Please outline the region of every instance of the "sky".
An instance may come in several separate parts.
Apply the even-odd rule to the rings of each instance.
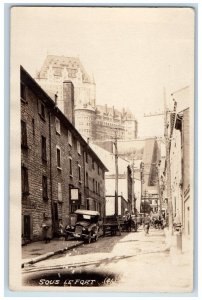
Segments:
[[[163,88],[165,87],[167,96],[167,102],[171,104],[169,95],[174,91],[193,84],[194,72],[194,10],[186,8],[62,8],[27,7],[23,8],[13,8],[11,12],[11,67],[13,62],[21,64],[33,77],[40,69],[47,54],[79,57],[87,72],[95,77],[96,87],[96,104],[106,104],[120,108],[124,107],[130,109],[139,121],[139,136],[154,136],[163,135],[163,115],[154,117],[144,117],[144,114],[163,112],[164,106]]]

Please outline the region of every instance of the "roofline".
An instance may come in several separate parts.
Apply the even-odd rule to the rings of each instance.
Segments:
[[[66,124],[68,128],[69,126],[74,133],[80,140],[83,145],[98,161],[104,169],[105,171],[109,171],[100,159],[96,154],[90,147],[78,131],[73,125],[67,118],[59,108],[58,108],[53,100],[41,87],[25,69],[21,66],[20,67],[21,76],[23,75],[28,84],[36,89],[37,93],[41,95],[43,99],[41,100],[46,100],[48,107],[55,109],[55,115],[59,116],[65,126]]]

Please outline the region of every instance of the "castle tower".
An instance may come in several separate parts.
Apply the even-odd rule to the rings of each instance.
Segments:
[[[95,121],[96,116],[95,111],[91,106],[84,105],[84,107],[82,108],[75,108],[75,126],[81,134],[83,136],[90,139],[90,140],[94,139],[96,134]]]

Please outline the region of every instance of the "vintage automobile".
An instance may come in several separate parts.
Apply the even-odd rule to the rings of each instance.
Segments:
[[[83,239],[86,243],[91,243],[91,241],[97,241],[98,238],[100,234],[100,228],[102,223],[101,219],[100,214],[98,211],[86,210],[81,209],[77,209],[74,213],[76,217],[76,220],[74,225],[67,225],[65,229],[65,235],[67,240],[69,236],[70,237],[73,236],[73,237]]]

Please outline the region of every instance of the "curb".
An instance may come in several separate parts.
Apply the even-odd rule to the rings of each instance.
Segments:
[[[39,256],[23,263],[21,264],[21,268],[23,268],[27,265],[28,265],[32,264],[31,265],[35,263],[46,259],[52,256],[59,254],[61,254],[67,251],[75,248],[83,244],[85,243],[83,241],[76,244],[72,245],[71,246],[60,249],[53,252],[49,252],[45,254]]]

